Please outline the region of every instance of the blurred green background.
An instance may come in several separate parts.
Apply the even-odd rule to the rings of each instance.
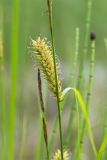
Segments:
[[[40,124],[39,119],[39,109],[38,105],[37,84],[37,69],[36,64],[33,63],[30,52],[30,48],[31,38],[35,40],[38,36],[45,37],[50,41],[50,34],[49,29],[47,9],[47,5],[46,0],[19,0],[19,10],[18,17],[19,21],[18,26],[18,47],[17,88],[17,104],[16,108],[15,137],[15,155],[17,160],[18,158],[20,149],[21,139],[21,131],[23,123],[23,118],[25,117],[27,125],[26,134],[26,142],[24,150],[25,154],[25,159],[33,159],[35,156],[37,139],[38,135],[38,129]],[[80,30],[80,47],[79,52],[81,53],[83,50],[83,45],[85,34],[86,19],[87,7],[87,0],[53,0],[53,20],[54,30],[55,44],[56,52],[60,61],[62,73],[62,79],[63,87],[66,87],[67,81],[71,78],[73,59],[73,54],[75,50],[75,30],[77,26]],[[92,107],[90,113],[90,119],[93,129],[96,140],[99,146],[102,139],[103,129],[103,117],[104,111],[107,101],[106,97],[107,95],[107,69],[107,52],[105,51],[104,40],[107,36],[107,0],[93,0],[92,3],[91,31],[95,32],[97,37],[96,42],[96,53],[95,70],[94,87],[92,101]],[[10,86],[11,80],[10,76],[11,72],[11,41],[12,25],[13,5],[12,0],[2,0],[2,5],[4,14],[3,21],[3,43],[4,47],[5,67],[6,103],[7,130],[7,136],[8,134],[8,120],[10,111],[9,107],[10,93],[11,91]],[[56,114],[55,101],[50,94],[47,89],[45,81],[44,86],[44,96],[46,96],[49,102],[46,102],[47,110],[48,128],[50,134],[55,114]],[[67,122],[69,111],[70,106],[69,101],[70,95],[66,104],[66,109],[63,114],[63,125],[64,131],[66,130]],[[87,59],[85,71],[86,75],[86,83],[88,78],[89,68],[89,57],[87,54]],[[90,145],[87,140],[89,147],[87,147],[89,151],[85,150],[86,155],[91,152]],[[89,155],[86,160],[90,159]],[[75,131],[75,124],[74,126],[74,133]],[[1,110],[0,112],[0,118],[1,116]]]

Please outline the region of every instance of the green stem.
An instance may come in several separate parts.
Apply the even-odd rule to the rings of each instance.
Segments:
[[[41,119],[41,118],[40,116],[39,122],[39,126],[38,135],[38,139],[36,139],[36,150],[34,159],[36,160],[39,159],[37,160],[42,160],[44,156],[44,145],[43,141],[44,143],[43,139],[44,141],[43,133],[43,129]]]
[[[81,54],[80,58],[80,62],[79,73],[78,80],[76,86],[76,87],[83,95],[83,91],[82,87],[83,89],[84,79],[84,72],[85,66],[84,68],[86,60],[86,56],[87,52],[88,44],[90,29],[91,12],[92,5],[92,1],[90,0],[88,0],[87,16],[86,17],[86,29],[84,43],[82,56]],[[66,134],[69,133],[71,133],[73,122],[76,111],[75,98],[74,98],[72,103],[73,105],[69,120]],[[66,137],[65,142],[65,146],[68,146],[70,138],[70,134]],[[76,142],[77,138],[74,139],[74,144],[76,144]],[[74,160],[73,155],[72,158]],[[80,116],[81,118],[81,115]]]
[[[104,114],[104,135],[106,135],[107,131],[107,104],[105,105]],[[106,160],[107,158],[107,146],[106,149],[105,148],[104,152],[102,156],[102,160]],[[107,58],[107,38],[105,38],[104,40],[105,46],[106,56]]]
[[[14,0],[12,1],[13,5],[12,21],[11,28],[12,26],[11,31],[11,89],[10,106],[10,118],[9,135],[10,137],[9,138],[8,155],[9,157],[8,158],[9,160],[13,160],[14,158],[14,140],[15,124],[16,108],[16,94],[17,86],[16,88],[17,78],[17,72],[18,50],[18,27],[19,23],[18,19],[19,11],[19,0]]]
[[[68,80],[67,85],[68,83],[68,86],[72,84],[75,86],[75,75],[77,67],[77,63],[79,50],[79,28],[76,28],[75,37],[75,50],[73,58],[74,57],[73,63],[74,61],[72,68],[73,72],[72,73],[72,78]],[[51,153],[54,143],[56,131],[58,126],[58,115],[56,115],[54,124],[51,137],[50,140],[49,148],[50,152]],[[65,97],[61,104],[61,109],[62,111],[65,105],[66,99],[66,97]],[[71,132],[70,134],[67,130],[67,133],[65,137],[69,137],[65,139],[67,139],[68,142],[69,140],[69,139]]]
[[[27,123],[26,115],[24,115],[23,120],[22,124],[23,122],[22,127],[21,141],[20,149],[19,160],[23,160],[24,153],[25,149],[26,135]]]
[[[79,110],[77,97],[75,96],[76,101],[77,115],[78,128],[78,132],[77,145],[80,146],[80,123]],[[78,160],[81,160],[80,155],[80,147],[78,147],[77,154],[77,156]]]
[[[86,23],[86,31],[85,36],[83,50],[83,54],[80,56],[81,60],[80,58],[80,63],[79,78],[77,83],[77,87],[80,91],[84,90],[82,88],[84,76],[84,72],[85,66],[84,68],[86,60],[86,56],[87,52],[89,39],[90,31],[90,25],[91,15],[92,1],[90,0],[88,2],[87,16]]]
[[[72,76],[73,74],[72,81],[71,83],[70,81],[70,86],[72,83],[75,87],[75,75],[77,66],[77,62],[79,50],[79,28],[76,28],[75,42],[75,47],[74,60],[73,67],[73,71]],[[69,140],[70,140],[71,132],[71,124],[72,120],[71,122],[72,117],[70,115],[69,123],[67,129],[66,134],[65,138],[66,136],[65,140],[65,144],[64,142],[65,147],[68,146]],[[75,100],[73,99],[74,97],[74,95],[73,97],[72,99]]]
[[[48,142],[47,126],[46,118],[45,115],[45,111],[43,98],[42,91],[42,85],[40,71],[38,68],[38,88],[40,101],[41,113],[42,119],[42,123],[44,135],[45,144],[46,148],[47,156],[47,160],[49,160],[49,155]]]
[[[94,141],[93,136],[91,129],[90,123],[88,117],[87,110],[86,112],[86,107],[85,107],[83,99],[79,91],[75,88],[67,87],[69,88],[64,89],[62,93],[64,97],[65,97],[65,96],[70,90],[74,92],[78,101],[79,105],[84,116],[84,120],[85,119],[88,132],[89,136],[93,151],[95,155],[96,158],[97,154],[97,151],[96,146]],[[77,158],[75,159],[77,160]]]
[[[43,146],[44,147],[43,139],[44,141],[43,136],[43,131],[42,122],[41,118],[43,117],[40,117],[39,122],[36,123],[39,123],[38,127],[39,125],[38,132],[38,139],[36,139],[35,151],[34,158],[36,160],[36,159],[40,160],[43,159],[45,153],[44,152]],[[45,85],[43,86],[42,84],[43,90],[42,88],[43,92],[44,102],[45,106],[47,106],[48,101],[47,86]],[[45,108],[46,110],[46,107]],[[50,151],[49,152],[50,154]]]
[[[87,115],[89,113],[89,109],[91,104],[91,97],[93,85],[94,70],[95,58],[95,40],[91,40],[91,51],[90,66],[90,71],[89,76],[88,89],[87,94],[86,105]],[[80,144],[80,149],[82,149],[82,146],[84,142],[83,143],[84,139],[84,137],[86,125],[85,119],[84,121],[82,118],[81,123],[81,127],[82,125],[81,129],[81,133],[80,137],[81,137],[80,141],[81,145]],[[94,34],[93,32],[91,35]]]
[[[58,114],[59,120],[59,125],[60,139],[61,154],[61,160],[63,160],[63,147],[62,136],[62,132],[61,119],[60,106],[60,104],[61,106],[59,97],[58,82],[57,70],[56,63],[56,58],[55,54],[54,39],[53,31],[52,20],[52,16],[51,1],[49,0],[47,0],[48,11],[49,19],[50,32],[51,36],[52,47],[53,53],[54,68],[55,74],[56,88],[57,100]]]
[[[104,136],[106,136],[107,132],[107,105],[106,103],[104,110]],[[107,158],[107,145],[106,148],[103,153],[102,155],[102,159],[100,160],[106,160]]]
[[[4,80],[5,82],[4,71],[4,57],[3,53],[4,55],[3,50],[3,34],[2,36],[3,30],[3,13],[2,6],[0,6],[0,89],[1,87],[0,96],[0,105],[2,110],[1,114],[2,112],[2,147],[1,152],[2,160],[5,160],[6,156],[6,115],[5,100],[5,84]]]
[[[84,113],[84,118],[86,122],[87,126],[87,131],[88,129],[89,136],[92,146],[95,156],[96,157],[97,156],[97,152],[96,145],[95,145],[92,133],[90,124],[87,113],[86,108],[84,104],[84,102],[81,95],[79,91],[74,88],[71,89],[74,91],[74,92],[77,98],[81,108],[83,115]]]
[[[79,44],[80,36],[80,32],[79,28],[76,28],[75,35],[75,50],[73,64],[73,70],[72,68],[73,72],[73,74],[72,72],[73,76],[72,81],[74,87],[75,85],[76,72],[78,59],[79,49]]]
[[[52,132],[49,143],[49,151],[50,155],[51,155],[54,144],[55,140],[56,131],[58,126],[58,121],[59,123],[58,118],[58,113],[55,118],[54,124],[53,127]]]

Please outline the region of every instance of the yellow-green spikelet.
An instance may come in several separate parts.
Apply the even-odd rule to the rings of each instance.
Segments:
[[[34,57],[35,57],[38,64],[38,66],[41,70],[48,83],[48,85],[51,91],[56,98],[56,83],[55,79],[54,64],[52,54],[51,48],[48,43],[47,43],[45,39],[41,39],[39,36],[37,40],[32,40],[33,55],[34,54],[35,54]],[[58,88],[60,102],[63,99],[61,89],[61,82],[58,78]],[[58,69],[58,66],[57,67]]]
[[[61,152],[58,148],[57,153],[56,151],[53,157],[52,160],[61,160]],[[65,160],[69,160],[70,158],[70,153],[69,155],[68,151],[63,151],[63,159]]]

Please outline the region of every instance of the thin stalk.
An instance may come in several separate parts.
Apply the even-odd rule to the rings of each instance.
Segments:
[[[84,43],[82,56],[81,54],[80,58],[80,62],[79,73],[78,80],[76,86],[77,89],[81,92],[83,92],[83,89],[82,89],[84,82],[84,72],[85,66],[84,68],[86,60],[86,56],[87,52],[88,44],[90,29],[91,13],[92,5],[92,1],[90,0],[88,2],[87,14],[86,19],[86,29]],[[71,112],[68,124],[67,130],[66,134],[67,132],[71,133],[73,122],[73,121],[76,111],[75,98],[74,98]],[[68,146],[70,138],[70,137],[70,136],[66,138],[68,139],[65,139],[65,146]],[[76,141],[77,137],[76,139],[75,137],[74,143],[75,145]]]
[[[43,99],[42,91],[42,87],[41,78],[40,71],[38,68],[38,88],[40,101],[41,111],[42,117],[42,121],[44,136],[45,143],[47,155],[47,160],[49,160],[49,156],[48,143],[48,139],[47,128],[47,124],[45,116],[45,111]]]
[[[86,112],[86,107],[85,107],[83,99],[79,91],[74,88],[71,88],[71,90],[73,90],[77,98],[81,108],[82,112],[84,115],[84,119],[85,119],[88,132],[89,136],[93,151],[95,155],[96,158],[97,155],[97,151],[95,143],[93,137],[90,124],[88,117],[87,110]]]
[[[104,135],[106,135],[107,131],[107,104],[105,105],[104,114]],[[107,158],[107,146],[103,154],[102,159],[102,160],[106,160]],[[105,45],[106,56],[107,58],[107,37],[104,41]]]
[[[5,84],[4,69],[4,60],[3,45],[3,13],[2,6],[0,6],[0,90],[1,88],[0,95],[0,105],[2,110],[1,114],[2,112],[2,143],[1,156],[2,160],[5,160],[6,156],[6,115],[5,100],[5,86],[4,82]]]
[[[86,58],[88,47],[89,37],[90,33],[90,29],[91,15],[92,5],[92,1],[90,0],[88,2],[87,16],[86,23],[86,31],[85,36],[83,49],[83,53],[80,57],[80,64],[79,75],[77,85],[78,91],[79,89],[82,93],[82,88],[81,88],[84,82],[83,78],[84,80],[84,74],[85,66]]]
[[[16,108],[16,94],[17,86],[16,88],[17,80],[17,69],[18,53],[18,23],[19,7],[19,0],[14,0],[12,1],[13,3],[13,7],[12,22],[11,27],[12,25],[11,32],[11,89],[10,106],[10,119],[9,123],[10,121],[9,136],[10,136],[9,139],[8,154],[8,158],[9,160],[13,160],[14,158],[14,138],[15,128],[15,124]]]
[[[80,146],[80,123],[79,110],[77,97],[75,97],[76,99],[76,104],[77,112],[77,116],[78,128],[78,132],[77,141],[77,145]],[[77,152],[77,159],[80,160],[81,160],[80,153],[80,147],[78,147]]]
[[[51,155],[52,151],[54,145],[56,132],[58,127],[59,120],[58,117],[58,113],[55,118],[54,125],[53,126],[52,133],[50,137],[49,146],[49,152]],[[63,104],[65,103],[61,103],[61,109],[63,109],[64,104],[63,106]],[[60,111],[62,112],[62,110]]]
[[[106,136],[107,132],[107,104],[105,105],[104,114],[104,136]],[[103,153],[101,160],[106,160],[107,158],[107,146]]]
[[[76,70],[77,69],[78,55],[79,54],[79,41],[80,41],[80,31],[79,28],[76,28],[76,30],[75,30],[75,53],[74,53],[74,59],[73,59],[73,68],[72,68],[73,72],[72,73],[73,76],[72,76],[72,83],[71,83],[73,86],[75,86]],[[73,83],[73,84],[72,83]]]
[[[82,112],[84,116],[84,120],[85,119],[88,132],[89,136],[93,151],[95,155],[96,158],[97,154],[97,151],[96,146],[94,141],[92,132],[89,120],[86,109],[83,99],[80,93],[76,88],[69,87],[65,89],[64,88],[63,93],[64,98],[69,91],[73,91],[74,92],[77,99]],[[105,137],[101,147],[100,150],[104,149],[104,148],[106,144],[106,142],[107,138],[106,140],[107,137]]]
[[[58,112],[59,122],[59,127],[60,137],[60,141],[61,155],[61,160],[63,160],[63,148],[62,135],[62,131],[61,120],[60,105],[59,93],[58,86],[58,78],[57,74],[56,59],[55,51],[54,42],[54,36],[53,32],[52,17],[52,11],[51,0],[47,0],[48,11],[49,21],[50,31],[51,37],[52,47],[53,55],[54,67],[55,75],[56,87],[57,101]]]
[[[26,135],[27,123],[26,115],[24,115],[23,120],[22,124],[23,122],[22,127],[22,131],[21,142],[20,149],[19,160],[23,160],[25,148],[26,139]]]
[[[73,63],[74,61],[73,66],[73,71],[72,76],[73,74],[72,78],[72,82],[70,82],[70,86],[72,84],[75,88],[75,79],[76,75],[75,72],[76,74],[77,65],[79,50],[79,43],[80,37],[79,28],[76,28],[75,39],[75,49],[74,58]],[[65,141],[65,147],[67,143],[68,145],[70,138],[71,134],[70,130],[71,132],[70,128],[71,124],[70,120],[69,123],[70,121],[69,125],[68,123],[69,127],[67,127],[66,135],[65,138],[66,136]],[[74,99],[74,96],[73,97]]]
[[[56,131],[57,131],[58,124],[59,120],[58,122],[59,118],[58,120],[58,113],[55,118],[53,127],[50,139],[49,144],[49,151],[50,155],[51,155],[54,144],[55,140]]]
[[[86,88],[88,88],[87,92],[86,105],[87,114],[89,114],[90,104],[91,106],[91,98],[93,86],[93,82],[95,63],[95,34],[93,33],[92,32],[90,36],[91,42],[91,48],[90,63],[90,69],[89,78],[88,87]],[[81,129],[80,142],[81,146],[80,144],[80,149],[82,149],[82,146],[84,142],[84,137],[86,125],[85,119],[84,121],[82,118],[81,123]]]
[[[39,125],[38,134],[38,139],[36,141],[35,149],[35,153],[34,157],[36,157],[33,159],[37,160],[36,159],[40,160],[43,159],[44,153],[43,145],[44,147],[43,140],[43,131],[42,127],[41,116],[38,123],[39,123],[38,127]],[[44,102],[45,106],[47,106],[48,98],[47,90],[47,86],[46,85],[41,87],[43,87],[43,92]],[[50,155],[50,150],[49,153]]]
[[[73,72],[72,73],[72,78],[67,82],[68,86],[72,84],[75,86],[75,79],[76,75],[75,75],[77,67],[77,63],[79,50],[79,36],[80,38],[79,33],[80,35],[79,31],[80,32],[78,27],[77,26],[75,33],[75,50],[73,58],[74,57],[73,63],[74,61],[72,69]],[[56,132],[58,125],[58,115],[56,115],[53,127],[52,134],[50,140],[49,146],[50,154],[51,154],[54,143]],[[65,97],[61,104],[61,109],[62,111],[65,105],[66,99],[68,97]],[[64,137],[70,137],[70,135],[68,135],[72,133],[67,132],[67,135]]]
[[[39,122],[39,126],[38,135],[38,139],[36,141],[36,147],[35,158],[33,159],[38,160],[36,159],[41,160],[43,159],[44,151],[43,146],[44,148],[44,142],[43,144],[44,140],[43,142],[44,139],[43,134],[43,130],[42,125],[41,118],[40,116]],[[49,153],[50,153],[50,152],[49,151]]]

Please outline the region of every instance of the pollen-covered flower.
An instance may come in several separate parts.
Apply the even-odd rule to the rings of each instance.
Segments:
[[[55,79],[54,64],[53,60],[51,46],[50,48],[49,43],[47,43],[46,39],[41,39],[40,37],[36,40],[32,40],[32,43],[33,55],[36,60],[36,61],[38,64],[38,66],[41,70],[44,76],[48,83],[48,85],[51,91],[56,98],[56,83]],[[62,100],[61,84],[61,81],[58,79],[58,89],[60,101]],[[58,66],[57,64],[57,68],[58,70]],[[57,77],[58,78],[58,74]]]
[[[52,160],[61,160],[61,152],[58,148],[57,153],[56,151],[53,157]],[[70,156],[69,152],[65,150],[64,152],[63,150],[63,159],[66,160],[70,160]]]

